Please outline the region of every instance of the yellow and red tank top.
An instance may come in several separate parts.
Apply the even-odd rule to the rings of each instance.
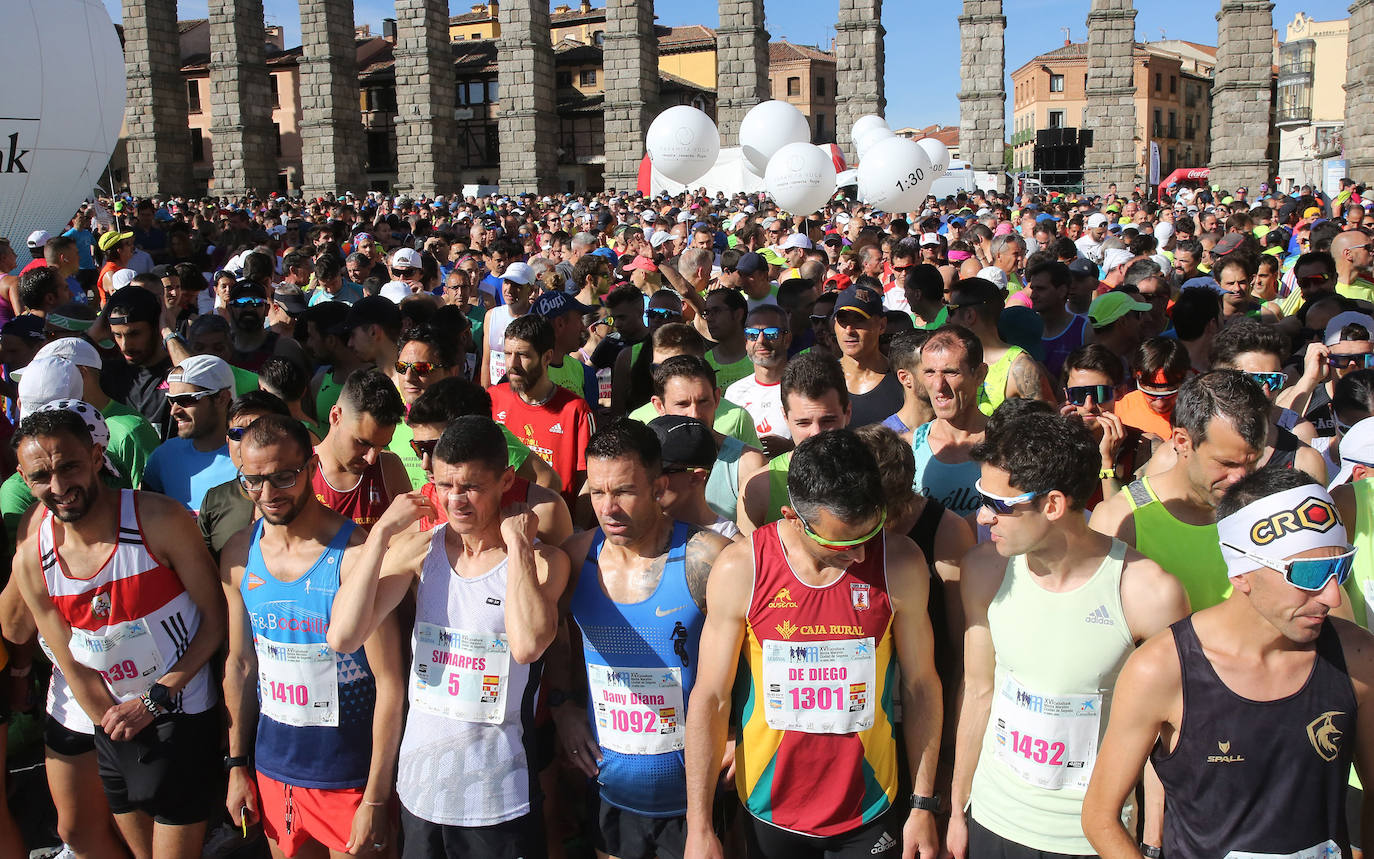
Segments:
[[[776,521],[753,533],[754,581],[746,628],[746,666],[741,738],[736,751],[738,790],[749,812],[761,820],[789,831],[820,837],[843,834],[871,822],[888,809],[896,795],[898,771],[893,713],[897,680],[891,627],[893,614],[887,588],[884,539],[881,535],[868,542],[863,561],[850,566],[835,582],[819,588],[807,584],[796,576],[785,556]]]

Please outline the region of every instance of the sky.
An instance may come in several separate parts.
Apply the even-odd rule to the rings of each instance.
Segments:
[[[958,124],[959,59],[958,0],[890,0],[885,4],[887,120],[892,127]],[[1007,74],[1033,57],[1064,44],[1066,26],[1073,41],[1085,41],[1089,0],[1005,0]],[[1199,5],[1197,0],[1137,0],[1136,40],[1180,39],[1216,45],[1218,0]],[[765,0],[766,27],[773,38],[828,47],[834,37],[838,0]],[[1347,18],[1349,0],[1276,0],[1273,17],[1280,39],[1297,12],[1302,11],[1319,21]],[[695,0],[657,0],[656,11],[659,24],[671,26],[695,24],[717,26],[716,5]],[[284,26],[287,46],[299,45],[299,14],[297,0],[264,0],[267,22]],[[379,34],[381,18],[394,16],[394,0],[354,0],[356,23],[369,25]],[[206,17],[207,0],[178,0],[179,18]],[[453,15],[469,11],[471,0],[450,0]],[[115,22],[120,20],[120,0],[103,0]],[[550,6],[565,2],[575,7],[579,0],[559,0]],[[604,0],[592,0],[594,6],[604,6]]]

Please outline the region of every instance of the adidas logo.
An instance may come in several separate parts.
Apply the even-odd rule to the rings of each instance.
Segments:
[[[561,421],[552,425],[549,429],[549,434],[564,434],[564,430],[561,425]]]
[[[1093,624],[1106,625],[1116,625],[1104,604],[1099,606],[1085,617],[1085,622]]]
[[[871,848],[870,853],[874,855],[884,853],[892,849],[897,846],[896,840],[890,836],[887,832],[883,832],[875,845]]]

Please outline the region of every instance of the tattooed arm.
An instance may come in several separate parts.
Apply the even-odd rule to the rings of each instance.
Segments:
[[[717,557],[724,548],[731,545],[731,541],[711,531],[699,529],[688,539],[685,558],[686,578],[689,590],[695,603],[702,611],[706,611],[706,591],[710,570]]]
[[[1014,360],[1009,373],[1009,385],[1005,395],[1009,398],[1015,396],[1025,398],[1042,400],[1053,405],[1058,401],[1054,388],[1046,372],[1037,361],[1027,354],[1021,354]]]

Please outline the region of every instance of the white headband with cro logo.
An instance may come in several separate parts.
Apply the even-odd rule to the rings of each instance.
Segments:
[[[1218,531],[1228,577],[1240,576],[1258,569],[1257,563],[1243,554],[1242,550],[1277,561],[1285,560],[1310,549],[1332,547],[1347,551],[1350,547],[1346,532],[1328,492],[1317,483],[1287,490],[1256,500],[1218,522]]]

